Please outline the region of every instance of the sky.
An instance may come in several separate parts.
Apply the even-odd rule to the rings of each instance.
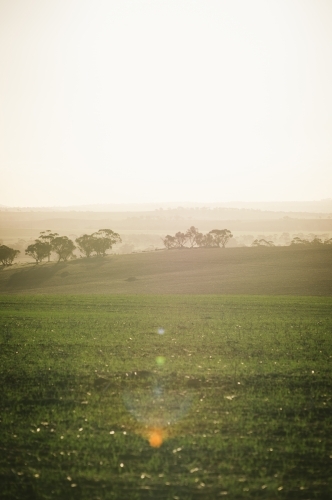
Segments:
[[[0,206],[52,206],[106,203],[151,203],[170,201],[202,202],[315,200],[332,198],[332,0],[0,0]]]

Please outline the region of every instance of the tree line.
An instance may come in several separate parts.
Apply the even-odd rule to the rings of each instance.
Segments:
[[[105,256],[107,251],[112,249],[113,245],[122,242],[120,235],[109,229],[101,229],[89,235],[85,234],[75,239],[75,243],[66,236],[62,236],[50,230],[42,231],[37,239],[25,249],[25,254],[33,258],[37,264],[47,258],[50,262],[52,252],[57,256],[57,261],[65,261],[72,257],[75,249],[78,249],[82,255],[88,258],[93,255],[98,256]],[[214,229],[206,234],[200,233],[196,227],[192,226],[185,232],[177,232],[174,236],[169,235],[161,239],[167,249],[175,249],[199,247],[211,248],[214,247],[220,247],[224,248],[233,235],[228,229]],[[295,236],[290,243],[291,246],[313,246],[332,245],[332,238],[327,238],[323,239],[315,236],[311,239],[302,238]],[[20,252],[20,250],[16,250],[5,245],[0,244],[0,262],[5,266],[11,265]],[[260,246],[271,247],[275,246],[273,241],[262,239],[257,239],[252,242],[251,246]]]
[[[332,243],[332,238],[327,239],[323,240],[316,236],[311,240],[309,240],[302,238],[298,237],[294,237],[291,242],[291,245],[301,245],[312,246],[327,245],[331,245]]]
[[[101,229],[96,232],[89,235],[85,234],[76,239],[75,243],[66,236],[62,236],[50,230],[42,231],[37,239],[25,249],[25,254],[33,258],[37,264],[47,258],[50,262],[52,252],[57,256],[57,261],[66,261],[73,256],[73,252],[77,248],[84,257],[89,257],[94,254],[97,256],[105,256],[107,251],[111,249],[114,244],[122,241],[119,234],[109,229]],[[10,265],[20,252],[19,250],[15,250],[5,245],[0,245],[0,261],[5,266]]]
[[[167,249],[175,249],[199,247],[205,247],[209,248],[214,247],[219,247],[224,248],[228,242],[233,236],[230,230],[226,229],[214,229],[206,234],[200,233],[196,227],[192,226],[185,232],[177,232],[174,236],[170,235],[166,235],[166,237],[162,239],[164,244]]]
[[[270,240],[260,239],[256,239],[252,242],[251,246],[262,246],[271,247],[275,246],[274,242]]]
[[[327,239],[323,240],[316,236],[311,240],[305,239],[306,238],[294,237],[292,240],[290,244],[292,246],[296,245],[297,246],[302,245],[308,246],[331,245],[332,243],[332,238]],[[252,242],[251,246],[259,246],[274,247],[275,243],[273,241],[269,241],[264,239],[256,239]]]

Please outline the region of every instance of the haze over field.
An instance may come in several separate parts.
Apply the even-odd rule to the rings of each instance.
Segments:
[[[39,0],[1,0],[0,5],[0,64],[2,76],[0,83],[0,162],[1,168],[0,203],[9,206],[64,206],[117,203],[199,202],[318,200],[331,197],[332,173],[332,3],[328,0],[210,0],[116,0],[112,1],[70,0],[45,1]]]
[[[1,500],[61,499],[72,500],[132,500],[217,499],[332,499],[332,366],[332,0],[0,0],[0,470]]]

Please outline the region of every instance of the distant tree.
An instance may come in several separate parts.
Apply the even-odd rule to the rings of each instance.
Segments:
[[[290,237],[289,233],[285,232],[280,235],[279,240],[283,241],[286,245],[289,245],[290,243]]]
[[[26,240],[19,238],[14,244],[15,249],[17,249],[21,251],[19,252],[24,252],[26,245]]]
[[[48,245],[48,253],[47,255],[48,259],[48,263],[50,260],[50,258],[52,250],[52,241],[53,241],[55,237],[59,236],[59,234],[57,233],[52,233],[51,230],[48,230],[40,232],[40,235],[38,239],[39,240],[44,243]]]
[[[187,241],[187,237],[185,233],[181,232],[177,232],[174,237],[175,239],[175,243],[177,248],[184,248]]]
[[[323,243],[322,239],[316,236],[315,236],[311,242],[309,243],[312,245],[316,245],[314,246],[320,245],[324,244]]]
[[[294,237],[291,242],[291,245],[308,245],[309,243],[309,241],[305,239],[301,239],[300,237]]]
[[[45,242],[45,243],[37,239],[34,244],[30,244],[25,250],[25,254],[30,256],[35,260],[37,264],[40,262],[49,255],[50,251],[52,248],[50,250],[50,244]]]
[[[196,245],[198,245],[197,240],[198,235],[200,235],[200,234],[197,228],[193,226],[191,226],[187,231],[185,234],[188,242],[189,242],[191,248],[192,248]]]
[[[20,252],[19,250],[16,250],[5,245],[0,245],[0,262],[4,265],[2,266],[7,266],[11,265],[13,261]]]
[[[189,242],[191,249],[195,245],[199,247],[218,247],[222,246],[224,248],[227,243],[229,239],[233,237],[232,233],[227,229],[219,230],[215,229],[204,235],[205,234],[200,233],[196,227],[192,226],[185,233],[181,232],[177,232],[174,236],[168,235],[163,239],[163,243],[167,249],[178,248],[185,248],[186,243]]]
[[[228,242],[233,236],[233,235],[230,230],[226,229],[218,230],[219,229],[214,229],[209,232],[213,237],[215,244],[214,246],[225,248],[225,247]]]
[[[96,252],[98,256],[106,256],[106,251],[112,249],[112,246],[117,243],[122,242],[121,238],[119,234],[109,229],[101,229],[92,235],[94,239],[94,246],[93,248]]]
[[[95,250],[95,244],[96,242],[94,236],[85,234],[81,236],[75,240],[79,249],[81,253],[87,257],[90,257],[91,255]]]
[[[176,247],[175,237],[170,235],[166,235],[166,237],[162,239],[163,242],[165,246],[168,250]]]
[[[196,245],[199,247],[204,247],[205,245],[205,235],[202,233],[198,232],[195,238]]]
[[[271,247],[275,246],[274,242],[272,241],[268,241],[264,239],[257,239],[253,241],[252,246],[262,246]]]
[[[212,248],[217,246],[213,235],[210,233],[208,233],[204,235],[202,240],[201,241],[201,246],[208,248]]]
[[[72,240],[71,240],[66,236],[61,236],[63,237],[58,236],[53,239],[51,245],[52,243],[52,249],[58,256],[58,262],[61,260],[66,261],[72,255],[75,248],[76,248]]]
[[[298,237],[294,237],[291,242],[291,245],[300,245],[315,246],[328,245],[332,244],[332,238],[326,239],[323,242],[322,238],[319,238],[319,237],[314,235],[313,239],[310,242],[310,240]]]

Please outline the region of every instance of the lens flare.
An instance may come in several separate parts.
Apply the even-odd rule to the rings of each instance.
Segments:
[[[161,356],[159,356],[156,358],[156,362],[158,366],[162,366],[164,365],[166,360],[165,357]]]
[[[124,404],[127,410],[136,420],[140,424],[136,428],[136,432],[146,439],[152,448],[159,448],[170,435],[172,426],[187,414],[195,398],[195,390],[189,389],[182,391],[175,387],[173,382],[166,379],[162,381],[160,376],[156,376],[155,373],[161,374],[162,370],[156,370],[156,372],[150,372],[151,378],[148,384],[134,385],[124,391],[122,395]],[[157,356],[156,361],[161,366],[165,361],[164,356]]]
[[[147,429],[164,429],[178,421],[188,412],[194,398],[194,392],[188,391],[184,394],[173,388],[166,388],[161,384],[156,382],[149,388],[142,389],[137,387],[123,393],[123,401],[128,412],[139,422],[143,423]]]
[[[163,442],[164,435],[164,431],[161,429],[155,428],[157,429],[151,429],[148,434],[149,436],[149,443],[151,447],[153,447],[157,448],[161,446]]]

